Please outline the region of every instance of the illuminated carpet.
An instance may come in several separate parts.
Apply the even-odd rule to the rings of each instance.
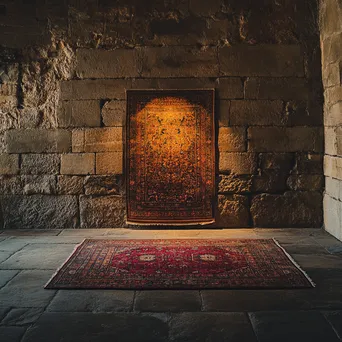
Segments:
[[[214,221],[213,207],[215,188],[215,143],[213,102],[214,104],[214,90],[184,90],[180,91],[146,90],[128,90],[127,95],[127,130],[126,149],[127,195],[127,222],[138,224],[167,224],[179,225],[199,223],[210,223]]]
[[[217,288],[302,288],[313,287],[313,283],[288,256],[284,250],[273,239],[247,240],[198,240],[96,240],[88,239],[79,245],[71,256],[55,274],[45,287],[50,289],[63,288],[69,289],[76,288],[141,289],[194,289]]]

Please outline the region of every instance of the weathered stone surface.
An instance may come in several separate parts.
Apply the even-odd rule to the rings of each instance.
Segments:
[[[77,63],[76,72],[79,78],[113,78],[138,77],[140,72],[139,49],[118,49],[110,51],[95,49],[79,49],[76,51]]]
[[[246,151],[246,129],[242,127],[221,127],[219,130],[218,145],[220,153],[221,152],[241,152]]]
[[[308,87],[307,82],[305,78],[247,78],[245,85],[245,98],[250,99],[262,99],[275,100],[279,99],[290,100],[303,100],[308,98]]]
[[[282,101],[271,101],[259,100],[255,101],[251,100],[242,100],[240,101],[231,101],[230,116],[230,124],[234,126],[267,126],[272,125],[281,126],[285,124],[287,119],[283,110],[283,105]]]
[[[99,101],[93,100],[87,100],[83,101],[62,101],[58,113],[58,127],[96,127],[101,125],[100,110],[100,105]]]
[[[281,77],[298,76],[300,77],[304,75],[303,58],[301,51],[300,46],[296,45],[237,45],[230,47],[226,47],[219,49],[220,70],[224,75],[237,76],[262,76]]]
[[[84,181],[85,195],[118,195],[122,193],[123,189],[123,184],[121,176],[87,176]]]
[[[73,176],[59,175],[57,179],[57,190],[58,194],[67,195],[76,195],[81,194],[85,191],[83,189],[84,177],[80,176]]]
[[[112,100],[114,101],[109,101],[104,104],[101,111],[102,119],[103,122],[105,126],[123,126],[124,119],[126,110],[126,102],[124,101],[116,101]]]
[[[84,148],[85,142],[85,133],[84,129],[78,129],[72,131],[72,151],[73,153],[80,152],[85,152]]]
[[[265,312],[251,313],[249,314],[254,330],[259,341],[263,341],[268,342],[276,340],[280,342],[295,341],[302,341],[307,340],[315,342],[319,342],[325,340],[333,342],[339,342],[337,336],[332,328],[320,312],[310,311],[298,311],[274,312]]]
[[[271,192],[269,193],[282,192],[287,190],[286,182],[288,175],[285,170],[266,169],[266,170],[261,171],[259,175],[253,176],[252,183],[252,191],[255,192]]]
[[[251,191],[252,185],[252,180],[250,176],[239,176],[232,174],[230,175],[220,175],[219,180],[219,184],[218,189],[219,193],[247,193]]]
[[[10,130],[5,133],[5,140],[7,147],[7,152],[12,153],[38,153],[47,152],[45,153],[54,152],[68,152],[71,147],[71,135],[69,131],[63,130],[54,130],[32,129],[21,130],[13,129],[15,130]]]
[[[2,322],[2,324],[7,325],[13,326],[14,325],[20,326],[34,324],[38,319],[43,312],[43,308],[14,308],[8,313],[6,317]]]
[[[330,105],[329,109],[324,111],[324,122],[325,126],[338,126],[342,124],[342,119],[340,114],[342,109],[342,104],[341,102],[337,102],[337,103]],[[326,103],[329,103],[327,101],[326,99]],[[326,95],[325,99],[327,97]]]
[[[13,154],[0,153],[0,175],[6,175],[17,174],[19,171],[19,155]]]
[[[219,125],[220,127],[224,127],[229,126],[229,122],[230,112],[231,101],[227,100],[220,100],[217,104],[216,109],[217,114],[218,112],[218,119]]]
[[[59,172],[60,164],[60,155],[56,154],[23,154],[21,158],[21,174],[31,174],[35,175],[44,174],[56,174]]]
[[[0,174],[0,194],[3,195],[11,195],[9,194],[15,195],[19,195],[23,193],[23,181],[21,177],[20,176],[12,175],[7,175],[1,176]]]
[[[162,47],[148,48],[141,48],[139,52],[142,60],[142,76],[145,77],[215,77],[219,74],[219,69],[216,49],[212,48],[208,48],[202,51],[203,50],[191,47],[175,46],[166,48]]]
[[[125,90],[131,88],[131,81],[122,79],[99,79],[97,80],[79,80],[65,81],[61,82],[61,96],[62,100],[80,100],[103,99],[118,99],[125,100]]]
[[[84,153],[80,154],[74,153],[72,154],[63,154],[61,157],[61,174],[72,175],[78,175],[95,174],[95,153]]]
[[[338,239],[342,241],[342,224],[341,220],[342,206],[342,202],[335,198],[334,198],[327,194],[325,194],[323,203],[324,213],[324,224],[325,230],[331,234]]]
[[[293,168],[294,166],[295,157],[294,154],[288,153],[260,153],[259,155],[260,165],[261,169],[267,170],[268,169],[280,170],[284,171],[289,172],[289,170]]]
[[[297,152],[303,151],[318,152],[322,152],[323,148],[323,130],[318,127],[293,127],[289,128],[271,127],[252,127],[248,129],[248,136],[249,142],[248,147],[250,151],[263,152]]]
[[[118,196],[104,196],[100,197],[86,196],[80,196],[80,206],[81,228],[109,228],[122,227],[124,224],[124,202],[122,197]]]
[[[85,143],[84,148],[85,152],[121,152],[123,147],[122,148],[123,143],[122,132],[122,127],[110,127],[112,128],[107,128],[85,129]]]
[[[292,190],[298,190],[319,191],[323,189],[324,179],[323,175],[305,175],[301,174],[303,175],[292,175],[288,178],[287,183],[288,187]]]
[[[219,170],[222,172],[230,172],[236,174],[252,174],[255,172],[257,165],[257,158],[256,154],[252,153],[231,153],[221,152],[219,159]]]
[[[23,342],[31,342],[38,341],[41,336],[50,336],[50,342],[57,342],[63,340],[77,342],[85,341],[91,337],[92,342],[112,341],[129,342],[133,341],[164,342],[168,341],[168,326],[165,318],[160,316],[147,314],[145,315],[138,315],[130,313],[118,313],[114,314],[100,313],[96,314],[90,313],[54,313],[44,313],[40,318],[34,327],[29,330],[25,336]]]
[[[324,160],[324,175],[341,180],[342,180],[342,158],[329,156],[330,155],[325,155]]]
[[[81,291],[73,290],[67,291],[59,291],[50,304],[47,309],[48,312],[91,312],[95,313],[104,312],[108,313],[113,312],[128,311],[132,310],[133,304],[134,291],[112,290],[85,290]]]
[[[110,152],[108,153],[96,153],[96,174],[104,175],[107,174],[122,174],[123,172],[123,153],[121,152]]]
[[[220,99],[242,99],[244,96],[244,87],[243,82],[241,78],[234,77],[230,77],[228,78],[219,78],[218,81],[218,94]]]
[[[217,224],[221,227],[249,227],[249,208],[248,199],[246,196],[236,195],[229,195],[231,196],[223,195],[218,195],[218,217]]]
[[[302,174],[322,174],[323,170],[323,155],[321,154],[305,153],[296,153],[296,164],[295,169],[297,173]]]
[[[29,196],[3,196],[1,199],[1,203],[4,225],[4,229],[23,229],[27,228],[34,229],[49,229],[72,228],[78,226],[78,209],[77,198],[73,196],[57,196],[35,195]]]
[[[227,341],[236,342],[241,341],[252,342],[256,341],[252,328],[248,319],[243,313],[183,313],[181,314],[173,315],[170,322],[170,341],[175,342],[184,342],[192,340],[196,336],[198,341]]]
[[[23,193],[26,195],[37,194],[55,194],[56,192],[57,185],[56,176],[42,175],[28,175],[26,176],[22,176],[23,189]]]
[[[322,194],[318,192],[308,192],[287,192],[283,195],[275,195],[263,194],[252,197],[251,207],[250,209],[254,224],[257,227],[321,227],[322,223]]]
[[[213,0],[212,2],[206,2],[199,0],[190,0],[189,3],[189,10],[198,16],[210,17],[214,15],[221,10],[221,1],[217,0]]]
[[[285,113],[287,120],[287,126],[323,126],[323,107],[322,102],[319,98],[314,101],[298,100],[285,101]]]

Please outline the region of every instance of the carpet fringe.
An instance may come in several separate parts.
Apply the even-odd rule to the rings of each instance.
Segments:
[[[316,285],[313,281],[309,276],[300,266],[292,257],[280,244],[274,237],[273,239],[274,243],[279,247],[288,258],[293,264],[306,278],[309,281],[312,286],[312,287],[316,287]]]
[[[68,257],[62,264],[61,266],[57,268],[56,272],[53,273],[53,274],[45,284],[44,287],[44,289],[49,289],[48,286],[48,285],[52,280],[58,273],[63,267],[71,258],[78,248],[83,244],[85,240],[88,240],[85,237],[80,243],[76,245],[71,253]]]

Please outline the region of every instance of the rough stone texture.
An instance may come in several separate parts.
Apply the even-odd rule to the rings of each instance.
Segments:
[[[123,153],[121,152],[110,152],[108,153],[96,153],[96,174],[104,175],[107,174],[122,174],[123,172]]]
[[[17,174],[19,171],[19,155],[11,154],[11,155],[3,153],[0,153],[0,175],[2,175]]]
[[[253,220],[255,226],[260,227],[321,227],[322,223],[322,194],[318,192],[306,192],[287,192],[283,195],[278,195],[262,194],[253,197],[251,203],[251,213]]]
[[[231,101],[230,116],[230,124],[234,126],[267,126],[271,125],[276,126],[283,125],[286,123],[287,119],[283,111],[283,105],[282,101],[263,101],[265,100],[251,101],[244,100],[242,101]]]
[[[228,78],[219,78],[218,81],[219,84],[218,93],[220,99],[239,99],[244,97],[244,89],[243,82],[241,78],[230,77]]]
[[[81,194],[84,192],[83,188],[84,178],[81,176],[73,176],[59,175],[57,179],[57,190],[58,194],[67,195],[76,195]]]
[[[69,152],[71,145],[71,135],[69,131],[63,130],[50,130],[30,129],[25,130],[10,130],[6,132],[5,139],[7,147],[7,152],[12,153],[40,153],[44,152],[48,153],[55,152]]]
[[[79,154],[74,153],[72,154],[63,154],[61,157],[61,174],[72,175],[78,175],[95,174],[95,154],[91,153],[87,153]]]
[[[58,174],[60,166],[60,155],[54,154],[23,154],[21,158],[21,174],[31,174],[35,175],[44,174],[48,174],[53,175]]]
[[[251,192],[252,184],[252,180],[250,176],[240,176],[232,174],[233,175],[220,175],[219,178],[219,184],[218,189],[219,193],[247,193]]]
[[[56,180],[56,176],[44,175],[31,175],[27,176],[22,176],[23,188],[23,192],[25,195],[38,194],[55,194],[56,192],[57,185]]]
[[[242,127],[221,127],[219,130],[218,145],[219,151],[222,152],[242,152],[246,150],[246,130]]]
[[[121,227],[125,225],[124,218],[124,202],[122,196],[104,196],[100,197],[88,196],[80,196],[80,206],[81,228],[110,228]]]
[[[3,195],[19,195],[23,193],[23,186],[24,188],[23,180],[20,176],[8,175],[3,175],[5,176],[0,176],[0,194]]]
[[[261,193],[259,192],[276,193],[283,192],[287,189],[286,182],[288,175],[286,170],[281,170],[267,169],[265,170],[259,171],[259,175],[253,176],[252,183],[252,192]]]
[[[76,197],[70,196],[57,196],[35,195],[29,196],[2,196],[1,201],[2,212],[5,229],[23,229],[27,228],[34,229],[49,229],[72,228],[78,226],[78,206]]]
[[[256,154],[252,153],[229,153],[221,152],[219,159],[219,170],[222,172],[230,172],[236,174],[252,174],[255,172],[257,163],[257,158]]]
[[[58,127],[95,127],[101,125],[100,112],[100,105],[99,101],[91,100],[84,101],[63,101],[58,112]]]
[[[240,228],[249,226],[249,221],[248,198],[240,195],[218,195],[218,220],[217,224],[221,227],[240,227]]]
[[[234,76],[271,76],[276,77],[285,76],[296,76],[300,77],[304,75],[303,58],[301,53],[300,46],[294,45],[258,45],[254,46],[248,45],[238,45],[231,47],[226,47],[219,50],[220,71],[225,75]]]
[[[121,152],[123,148],[122,135],[122,127],[113,127],[109,128],[85,129],[85,133],[84,152]]]
[[[302,174],[302,173],[313,174],[322,174],[323,168],[323,158],[322,154],[304,153],[297,153],[296,156],[296,166],[295,168],[297,173]]]
[[[101,111],[102,119],[103,122],[105,126],[123,126],[124,119],[126,110],[126,102],[124,101],[107,101],[103,106]]]
[[[292,175],[287,179],[287,184],[291,190],[302,190],[315,191],[319,191],[322,189],[323,185],[324,179],[322,175]]]
[[[217,102],[216,111],[218,114],[218,119],[219,125],[220,127],[224,127],[229,126],[229,122],[230,112],[231,101],[227,100],[219,100],[221,101]]]
[[[252,127],[248,129],[249,150],[259,152],[294,152],[301,151],[322,152],[323,148],[323,131],[321,128],[311,127],[294,127],[290,128],[268,127]]]
[[[86,176],[84,183],[85,195],[117,195],[121,194],[124,186],[122,180],[121,176]]]
[[[84,148],[85,138],[85,133],[83,129],[72,130],[72,152],[74,153],[81,152],[85,152]]]

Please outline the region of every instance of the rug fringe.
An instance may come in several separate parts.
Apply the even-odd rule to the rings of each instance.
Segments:
[[[57,268],[56,272],[53,273],[53,274],[45,284],[44,287],[44,289],[50,289],[47,286],[53,279],[62,268],[70,259],[78,248],[82,245],[87,238],[84,238],[80,243],[76,245],[71,253],[65,261],[66,262],[63,262],[61,266]]]
[[[293,264],[305,277],[310,283],[313,287],[316,287],[316,285],[313,281],[309,276],[300,266],[292,257],[280,244],[274,237],[273,240],[275,243],[283,252],[289,259]]]

